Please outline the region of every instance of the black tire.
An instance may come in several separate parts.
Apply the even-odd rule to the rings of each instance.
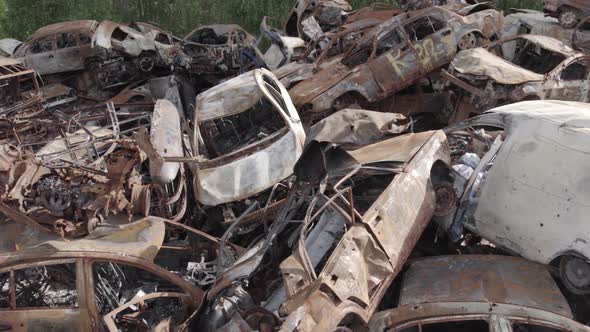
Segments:
[[[590,262],[582,257],[575,255],[569,255],[561,257],[559,266],[560,278],[569,291],[575,294],[582,295],[586,295],[590,294]]]

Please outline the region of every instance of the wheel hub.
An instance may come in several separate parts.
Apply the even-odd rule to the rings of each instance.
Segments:
[[[456,193],[452,184],[448,183],[444,183],[438,185],[434,188],[436,200],[436,204],[434,214],[435,216],[440,217],[444,216],[450,213],[456,205],[457,197]]]
[[[574,257],[569,258],[565,264],[565,276],[572,285],[577,288],[585,288],[590,286],[590,266],[587,262],[580,258]]]
[[[459,48],[463,50],[468,49],[475,48],[477,45],[477,40],[476,36],[472,33],[469,33],[464,36],[461,39],[459,43]]]
[[[563,23],[569,26],[576,24],[577,18],[575,14],[571,12],[567,12],[562,15],[562,19]]]

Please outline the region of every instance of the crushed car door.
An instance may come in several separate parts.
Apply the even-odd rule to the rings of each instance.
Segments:
[[[91,331],[87,302],[84,296],[83,271],[80,264],[73,259],[23,264],[12,267],[0,272],[0,285],[5,296],[0,301],[0,326],[8,326],[17,331]]]
[[[191,297],[183,288],[172,280],[164,276],[134,265],[108,261],[97,261],[92,263],[93,292],[99,321],[102,328],[112,331],[131,330],[140,330],[145,331],[165,327],[169,330],[184,323],[194,310]]]
[[[443,21],[431,16],[423,16],[404,24],[404,29],[407,34],[409,39],[416,51],[420,66],[420,71],[421,75],[425,75],[438,68],[450,62],[453,58],[456,52],[457,47],[454,38],[452,29]]]
[[[48,35],[33,41],[28,50],[25,57],[25,64],[29,67],[35,69],[39,75],[43,75],[56,73],[59,71],[55,63],[55,35]]]
[[[405,37],[397,27],[379,36],[368,64],[374,78],[381,88],[382,94],[386,95],[393,90],[398,91],[411,84],[412,81],[418,77],[419,73],[419,66],[415,49],[409,43]]]
[[[589,98],[588,93],[589,91],[590,57],[586,57],[577,59],[563,67],[554,74],[550,74],[550,78],[543,83],[543,90],[548,91],[548,99],[573,101],[588,102]]]
[[[64,72],[84,69],[84,63],[81,56],[81,52],[78,40],[78,34],[74,33],[60,33],[56,35],[55,61],[59,72]]]

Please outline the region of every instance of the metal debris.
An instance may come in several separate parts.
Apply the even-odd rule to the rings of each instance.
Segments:
[[[589,57],[583,53],[589,21],[554,4],[568,1],[546,0],[546,13],[564,23],[580,22],[576,29],[559,27],[556,19],[534,11],[516,10],[506,17],[488,1],[400,1],[401,9],[378,3],[355,10],[345,0],[299,0],[284,23],[264,17],[257,39],[238,25],[216,24],[199,27],[182,39],[151,22],[73,21],[42,27],[23,43],[9,38],[0,41],[0,100],[0,330],[163,331],[357,331],[397,329],[408,331],[546,331],[552,329],[590,332],[590,256],[586,226],[588,105],[588,93]]]

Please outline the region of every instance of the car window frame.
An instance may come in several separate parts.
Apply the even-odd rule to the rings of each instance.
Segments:
[[[175,292],[167,292],[170,294],[185,294],[187,298],[194,302],[193,295],[187,288],[192,287],[194,290],[199,288],[179,277],[175,274],[154,263],[131,260],[127,260],[108,257],[90,257],[84,259],[84,270],[86,275],[85,278],[88,286],[86,292],[86,297],[90,299],[94,299],[96,295],[95,288],[95,283],[93,269],[93,264],[99,262],[106,263],[104,262],[131,266],[150,273],[175,285],[182,289],[183,293]],[[135,300],[131,299],[129,301],[119,306],[107,314],[103,315],[99,311],[95,301],[89,301],[89,309],[94,316],[99,320],[99,324],[108,324],[105,318],[113,312],[125,307]],[[185,283],[184,285],[174,280],[175,276]],[[159,294],[162,292],[156,292],[154,293],[147,294],[141,298],[149,297],[150,294]],[[201,304],[195,302],[196,306],[200,306]],[[147,269],[148,265],[151,269]]]
[[[0,274],[5,273],[9,273],[9,280],[10,308],[0,308],[0,311],[6,312],[6,311],[41,310],[45,311],[50,310],[82,310],[86,307],[85,303],[87,294],[84,290],[84,277],[81,273],[81,268],[83,263],[80,258],[58,258],[54,259],[45,259],[24,263],[18,263],[7,266],[0,269]],[[18,307],[16,304],[15,271],[42,266],[57,265],[61,264],[74,264],[76,273],[76,286],[78,307],[71,306],[49,307]]]
[[[419,43],[424,40],[428,38],[449,27],[449,22],[434,15],[434,13],[429,13],[414,18],[410,20],[404,22],[400,25],[404,28],[402,29],[407,36],[409,43],[413,45],[414,44]],[[424,18],[433,19],[437,21],[443,25],[441,28],[429,34],[423,38],[415,41],[413,39],[406,29],[406,26],[419,20]]]
[[[385,31],[379,34],[375,39],[370,59],[375,59],[385,55],[393,50],[398,49],[403,49],[409,46],[411,43],[407,37],[405,32],[399,25],[395,25],[386,32]],[[393,32],[397,32],[402,42],[396,47],[392,47],[386,51],[385,51],[379,55],[376,54],[378,45],[380,41],[387,37],[391,33],[395,33]]]
[[[25,50],[25,54],[29,56],[35,56],[43,54],[55,52],[56,50],[56,34],[47,34],[49,35],[42,36],[30,41],[27,50]],[[41,40],[45,39],[47,38],[51,38],[51,43],[52,45],[51,50],[39,52],[37,53],[33,51],[33,50],[35,43],[37,43]]]
[[[585,78],[581,80],[588,80],[590,77],[590,56],[586,55],[584,56],[576,57],[567,59],[555,68],[554,72],[550,72],[548,75],[553,79],[558,80],[564,82],[574,82],[580,80],[566,80],[561,77],[564,72],[569,66],[574,64],[578,62],[585,62],[586,68],[587,70]]]

